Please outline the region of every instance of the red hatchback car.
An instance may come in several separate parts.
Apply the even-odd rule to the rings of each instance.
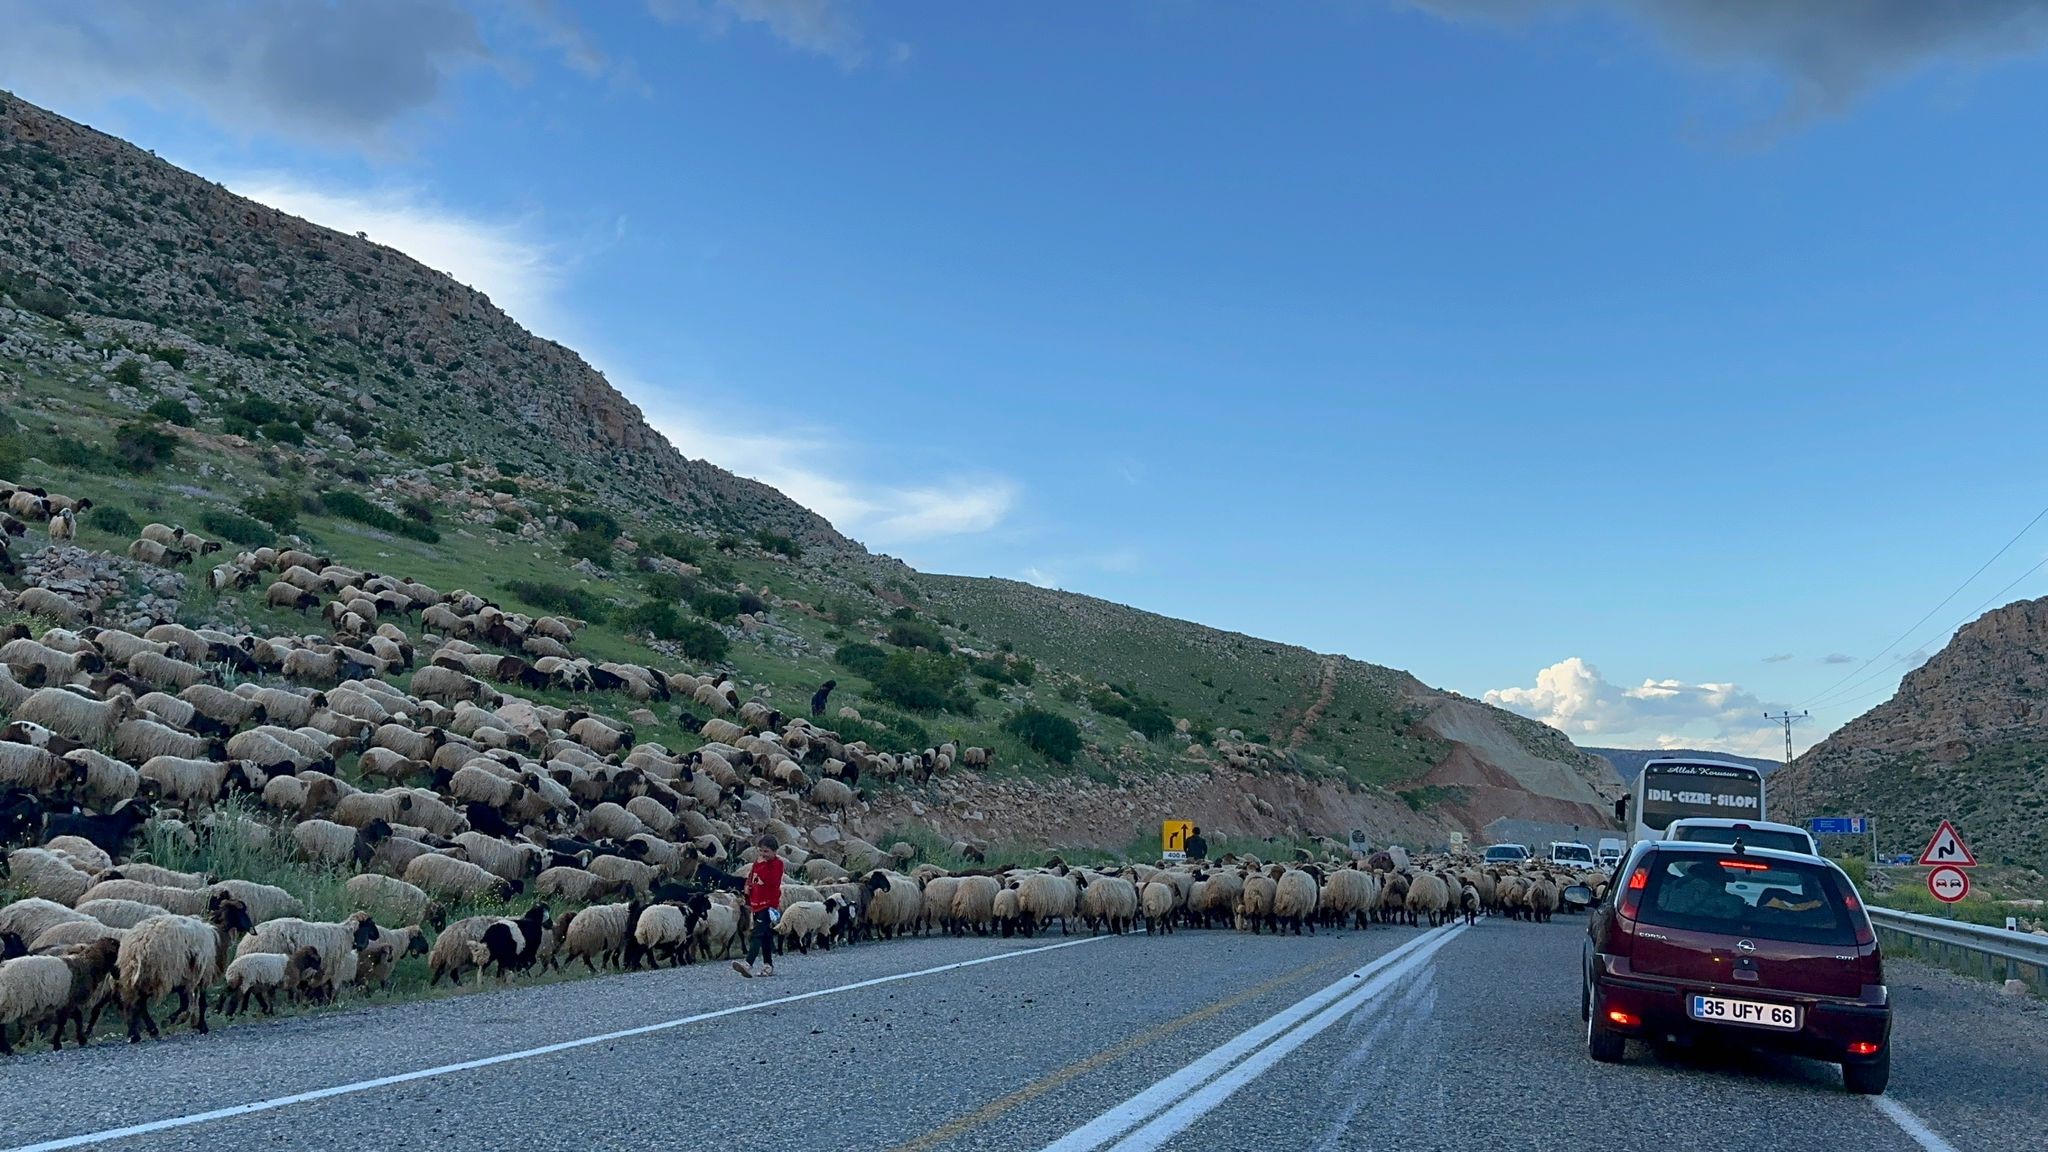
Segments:
[[[1888,1084],[1891,1013],[1877,940],[1851,880],[1834,864],[1814,856],[1717,844],[1644,841],[1624,860],[1607,895],[1593,910],[1585,952],[1582,1004],[1589,1056],[1598,1061],[1619,1062],[1629,1039],[1681,1043],[1705,1037],[1775,1049],[1840,1064],[1846,1089],[1855,1093],[1880,1094]]]

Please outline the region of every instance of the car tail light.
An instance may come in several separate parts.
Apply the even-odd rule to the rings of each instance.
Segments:
[[[1844,902],[1850,914],[1856,941],[1860,945],[1867,946],[1875,943],[1874,931],[1867,915],[1859,899],[1853,893],[1844,896]]]
[[[1631,921],[1636,918],[1644,892],[1647,887],[1649,878],[1649,869],[1647,865],[1640,865],[1630,875],[1620,896],[1617,909],[1619,915]]]
[[[1769,871],[1770,865],[1751,861],[1729,860],[1724,859],[1717,862],[1723,869],[1735,869],[1751,871]]]
[[[1641,1025],[1641,1018],[1634,1014],[1617,1009],[1607,1011],[1607,1019],[1614,1025],[1625,1028],[1633,1028]]]
[[[1881,1048],[1881,1043],[1867,1041],[1853,1041],[1847,1047],[1849,1054],[1859,1056],[1868,1056],[1876,1054]]]

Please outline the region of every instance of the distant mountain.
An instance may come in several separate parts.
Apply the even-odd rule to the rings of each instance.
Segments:
[[[2016,602],[1993,610],[1959,630],[1939,654],[1905,676],[1894,696],[1835,731],[1777,776],[1772,801],[1790,815],[1844,814],[1876,816],[1886,845],[1915,851],[1933,834],[1941,818],[1952,820],[1980,861],[2048,868],[2048,779],[2041,767],[2048,759],[2048,598]]]
[[[1706,758],[1753,766],[1768,774],[1783,766],[1780,761],[1734,755],[1723,752],[1690,749],[1674,750],[1670,749],[1640,750],[1586,747],[1585,751],[1608,761],[1624,781],[1633,781],[1647,761],[1658,758]]]

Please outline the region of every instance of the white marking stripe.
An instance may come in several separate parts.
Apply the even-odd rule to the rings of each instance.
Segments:
[[[1427,964],[1435,953],[1465,929],[1462,924],[1446,933],[1433,935],[1428,944],[1295,1029],[1289,1031],[1220,1076],[1216,1077],[1112,1147],[1111,1152],[1152,1152],[1222,1104],[1238,1090],[1265,1073],[1294,1050]]]
[[[1885,1095],[1869,1096],[1873,1104],[1923,1149],[1927,1152],[1957,1152],[1954,1147],[1922,1121],[1919,1116],[1906,1106]]]
[[[669,1030],[689,1025],[872,987],[920,978],[995,962],[1087,944],[1116,937],[1091,937],[992,955],[703,1013],[676,1019],[533,1048],[175,1117],[4,1149],[0,1152],[51,1152],[120,1140],[241,1116],[483,1068]]]
[[[1169,1076],[1048,1145],[1041,1152],[1091,1152],[1187,1097],[1233,1064],[1339,998],[1362,991],[1359,983],[1406,961],[1426,947],[1430,953],[1464,928],[1420,935],[1343,978],[1282,1010]]]

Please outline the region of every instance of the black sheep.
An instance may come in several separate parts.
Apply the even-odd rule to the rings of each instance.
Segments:
[[[44,842],[59,836],[76,836],[86,839],[112,856],[124,855],[126,844],[152,815],[152,807],[131,801],[122,801],[105,815],[95,815],[89,812],[49,813],[44,817],[43,832]]]
[[[504,818],[496,808],[481,802],[471,802],[464,805],[462,810],[472,830],[492,837],[511,839],[518,834],[519,829]]]

